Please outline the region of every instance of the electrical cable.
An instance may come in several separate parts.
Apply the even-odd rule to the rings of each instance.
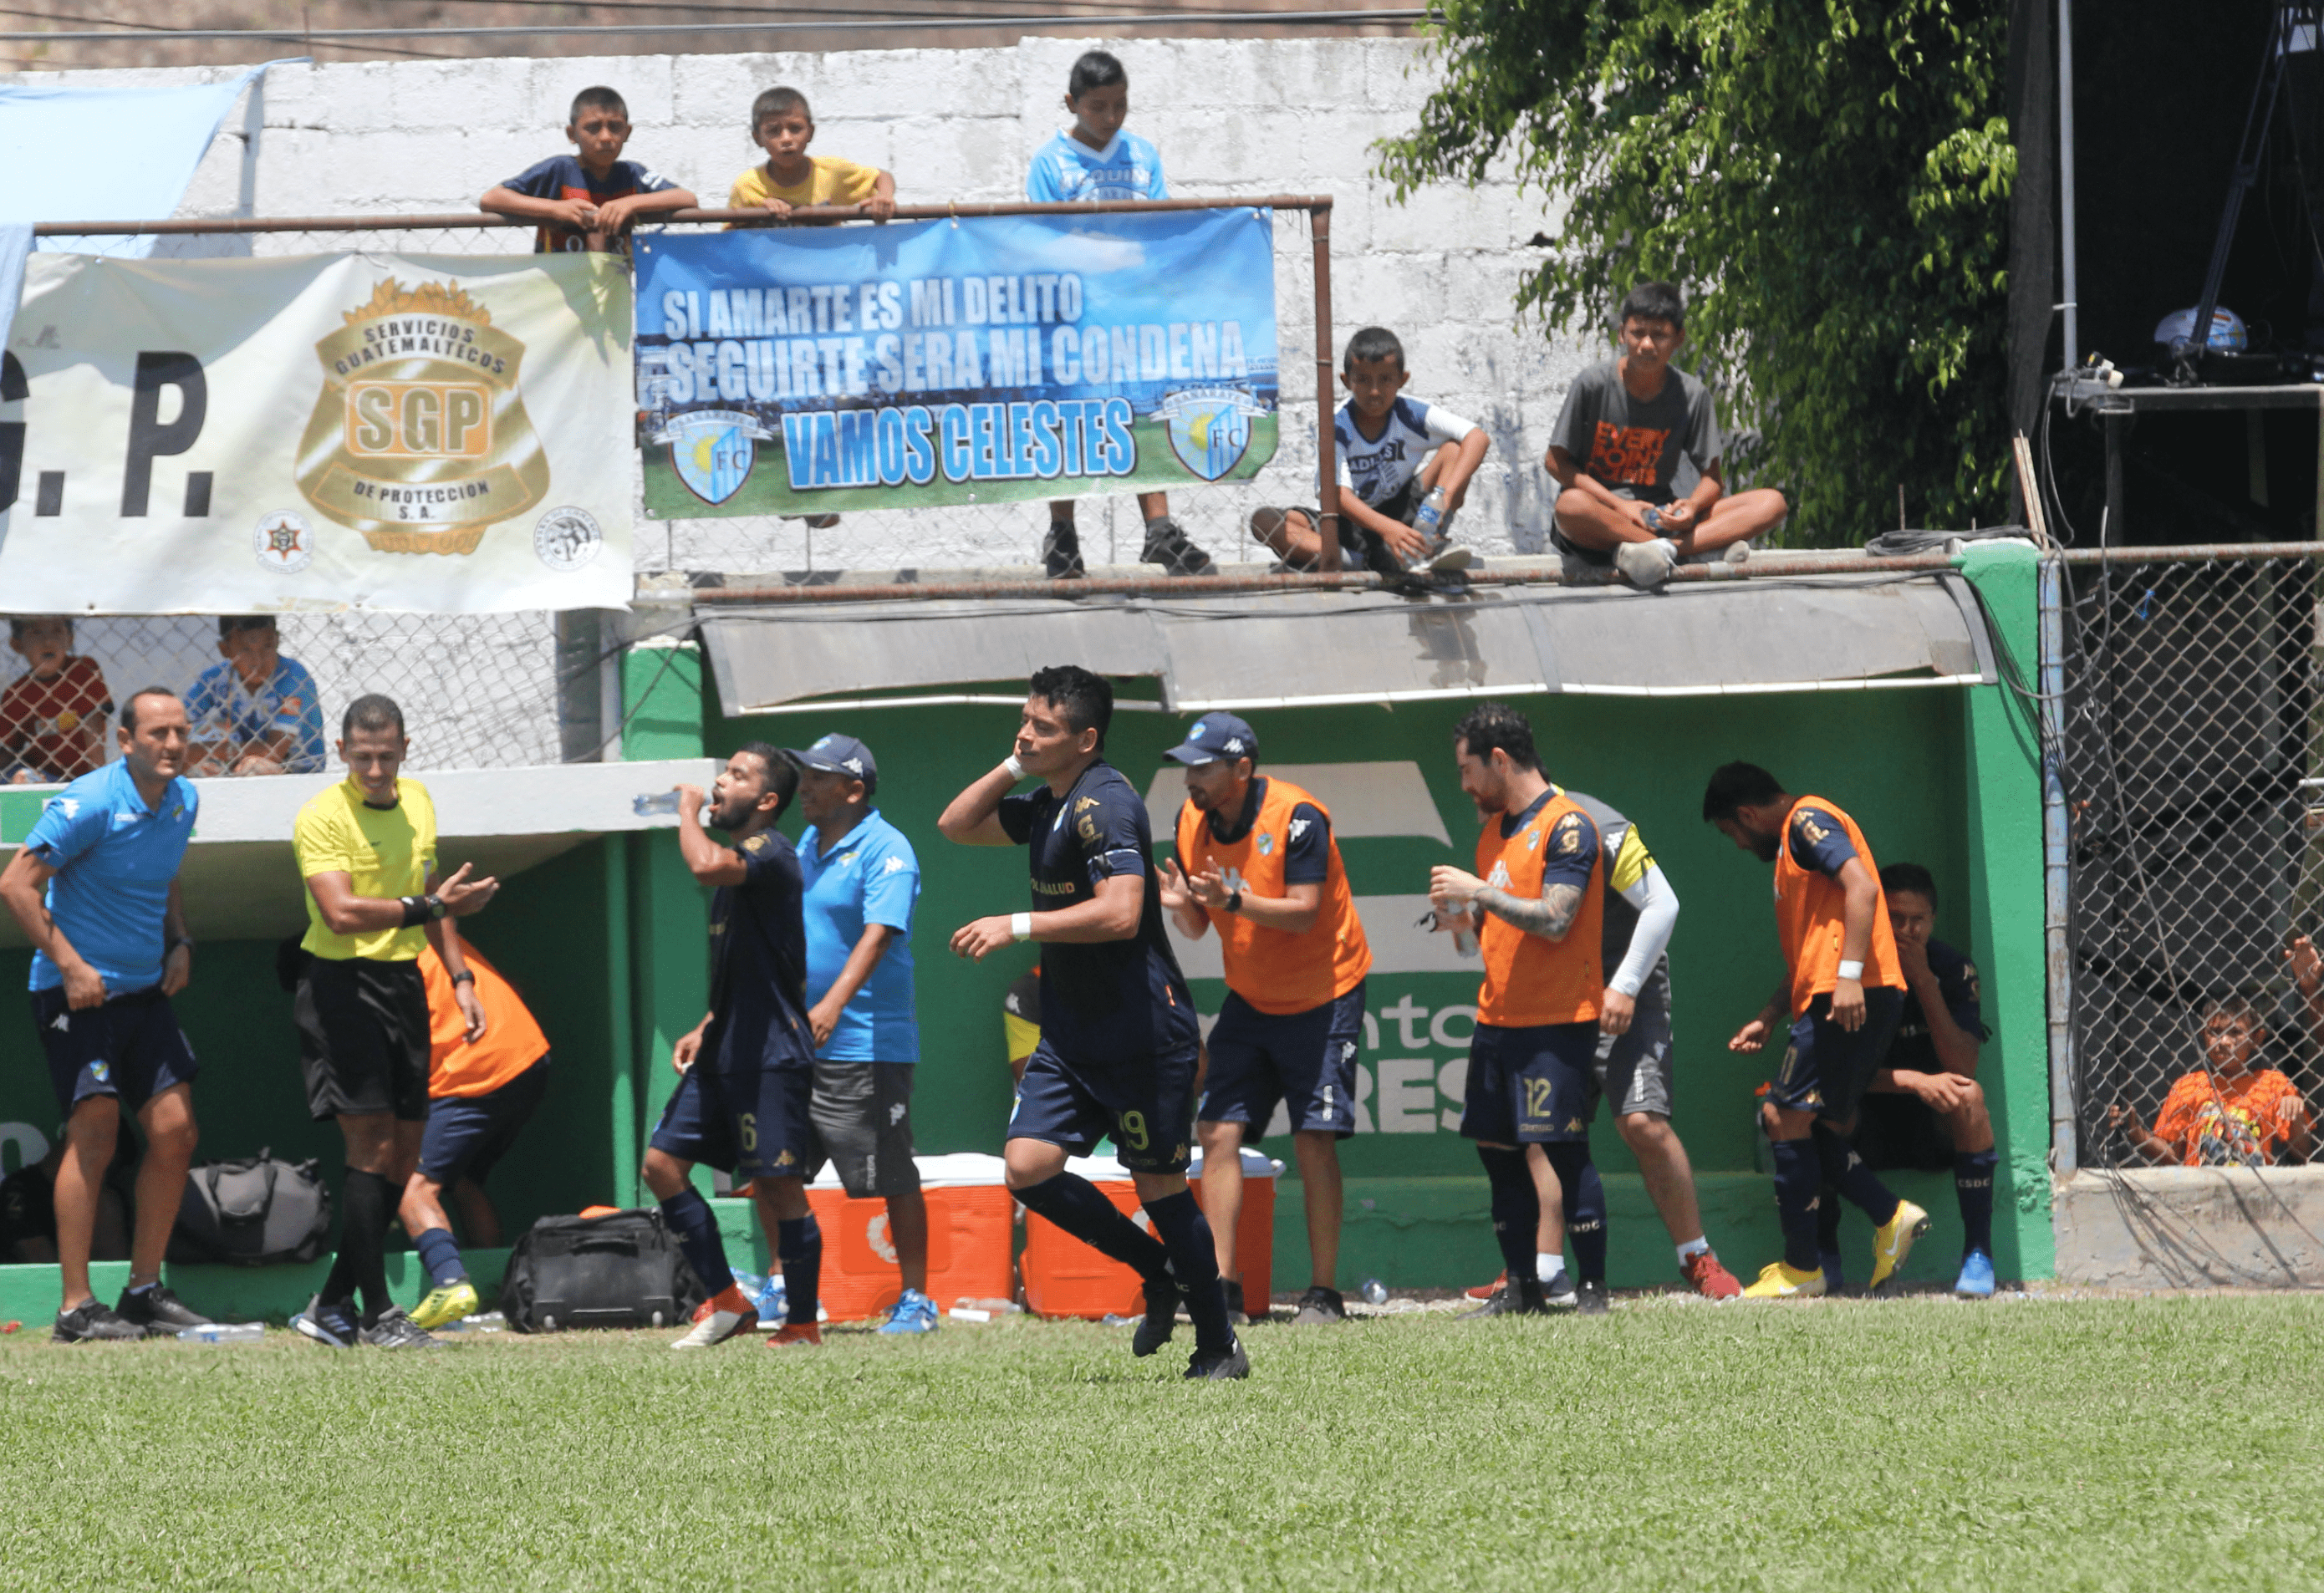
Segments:
[[[1046,29],[1065,25],[1086,26],[1213,24],[1355,26],[1434,22],[1436,14],[1426,10],[1397,8],[1375,10],[1125,12],[1096,15],[1060,13],[960,17],[857,18],[846,21],[628,23],[557,26],[526,25],[282,29],[179,29],[116,25],[115,31],[0,31],[0,42],[78,43],[186,41],[334,44],[340,41],[576,38],[679,35],[696,38],[770,32],[905,32],[978,28]]]

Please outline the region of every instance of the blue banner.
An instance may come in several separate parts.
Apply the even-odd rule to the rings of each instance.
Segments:
[[[637,240],[636,357],[647,513],[655,518],[782,514],[1069,496],[1249,478],[1273,456],[1277,441],[1277,366],[1270,213],[1240,207],[1222,210],[978,217],[889,225],[755,229]]]

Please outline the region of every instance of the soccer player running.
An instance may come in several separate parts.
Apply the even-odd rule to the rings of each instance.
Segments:
[[[977,918],[954,934],[952,950],[976,962],[1015,941],[1040,941],[1042,1036],[1021,1077],[1004,1149],[1007,1184],[1024,1206],[1140,1275],[1147,1312],[1132,1340],[1133,1354],[1149,1357],[1169,1341],[1182,1298],[1195,1326],[1196,1347],[1185,1376],[1191,1380],[1246,1377],[1250,1363],[1229,1320],[1213,1233],[1185,1180],[1195,1102],[1199,1037],[1194,1005],[1164,931],[1159,889],[1150,889],[1151,843],[1146,808],[1133,786],[1102,757],[1113,704],[1111,684],[1084,668],[1057,665],[1034,673],[1011,755],[954,797],[938,821],[945,838],[966,845],[1028,845],[1034,910]],[[1154,1231],[1148,1235],[1065,1164],[1111,1134]],[[1010,794],[1028,776],[1043,783],[1030,795]]]
[[[712,971],[710,1011],[673,1049],[672,1065],[682,1076],[649,1144],[642,1174],[707,1294],[674,1350],[712,1347],[757,1326],[757,1312],[734,1283],[713,1211],[689,1181],[695,1164],[705,1164],[749,1183],[759,1220],[784,1273],[788,1320],[770,1340],[769,1347],[816,1347],[822,1238],[804,1186],[823,1156],[810,1119],[815,1049],[805,1009],[806,945],[800,865],[792,843],[774,828],[798,787],[798,771],[777,748],[752,742],[732,754],[707,796],[699,787],[679,785],[679,843],[696,881],[715,888],[711,912]],[[722,847],[706,833],[705,817],[734,843]]]
[[[166,1335],[206,1322],[160,1282],[160,1270],[198,1135],[189,1096],[198,1064],[172,1012],[171,999],[189,982],[191,956],[176,877],[197,817],[198,793],[182,776],[190,732],[183,704],[170,692],[150,687],[129,698],[116,735],[123,757],[72,781],[45,804],[28,837],[0,874],[0,897],[34,948],[30,983],[33,1016],[67,1128],[52,1194],[62,1294],[51,1337],[61,1343]],[[136,1113],[148,1144],[137,1180],[129,1285],[110,1310],[92,1295],[89,1263],[104,1175],[113,1162],[123,1106]]]
[[[1785,973],[1766,1007],[1728,1042],[1733,1052],[1757,1053],[1788,1013],[1790,1043],[1761,1116],[1771,1144],[1784,1254],[1743,1292],[1747,1298],[1806,1297],[1826,1292],[1817,1241],[1819,1190],[1828,1183],[1867,1213],[1877,1228],[1871,1285],[1876,1290],[1901,1267],[1913,1244],[1931,1226],[1927,1211],[1889,1192],[1848,1144],[1863,1094],[1887,1055],[1903,1012],[1907,987],[1874,856],[1859,827],[1839,806],[1818,796],[1793,797],[1766,769],[1738,760],[1715,769],[1705,793],[1702,815],[1738,847],[1775,865],[1775,900]]]
[[[401,709],[390,697],[374,693],[358,698],[345,711],[337,750],[349,776],[308,800],[294,821],[293,853],[308,890],[309,924],[293,1006],[308,1102],[314,1121],[337,1121],[346,1150],[339,1251],[321,1289],[290,1325],[325,1346],[414,1349],[437,1344],[390,1296],[385,1276],[384,1239],[419,1152],[429,1111],[430,1019],[419,953],[431,944],[450,977],[473,1043],[489,1028],[451,918],[480,912],[498,890],[497,879],[470,880],[466,863],[447,879],[437,875],[437,820],[426,787],[399,774],[410,748]]]
[[[1607,1309],[1605,1196],[1588,1149],[1594,1055],[1603,1008],[1602,938],[1605,886],[1599,827],[1579,804],[1553,787],[1544,776],[1527,720],[1502,704],[1485,703],[1463,716],[1453,732],[1462,787],[1483,821],[1476,850],[1478,875],[1443,864],[1432,869],[1430,895],[1441,930],[1474,929],[1484,962],[1460,1132],[1475,1142],[1490,1186],[1490,1210],[1508,1281],[1479,1314],[1537,1313],[1549,1310],[1548,1293],[1564,1291],[1537,1275],[1536,1254],[1541,1207],[1524,1147],[1540,1144],[1558,1179],[1581,1280],[1573,1299],[1592,1315]]]
[[[1286,1102],[1305,1202],[1312,1273],[1293,1325],[1320,1325],[1346,1320],[1344,1300],[1333,1287],[1342,1205],[1337,1141],[1351,1134],[1370,952],[1324,806],[1307,792],[1278,778],[1255,775],[1259,742],[1249,723],[1229,714],[1204,714],[1165,757],[1184,766],[1187,796],[1176,824],[1176,859],[1163,867],[1160,901],[1191,939],[1219,929],[1229,992],[1208,1039],[1209,1065],[1197,1120],[1205,1212],[1215,1237],[1231,1318],[1245,1310],[1234,1248],[1243,1194],[1240,1148],[1262,1137],[1278,1101]]]

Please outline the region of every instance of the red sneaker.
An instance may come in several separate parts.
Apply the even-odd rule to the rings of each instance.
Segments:
[[[1508,1275],[1505,1270],[1489,1284],[1471,1287],[1464,1292],[1467,1299],[1483,1301],[1492,1298],[1506,1284]]]
[[[670,1345],[673,1349],[691,1349],[711,1347],[757,1327],[756,1310],[735,1285],[730,1284],[724,1291],[703,1303],[693,1314],[691,1331]]]
[[[1740,1297],[1743,1287],[1717,1258],[1713,1252],[1706,1249],[1691,1255],[1681,1266],[1682,1276],[1699,1294],[1712,1300]]]
[[[819,1324],[812,1322],[803,1323],[790,1323],[787,1322],[772,1336],[766,1340],[768,1348],[782,1348],[794,1346],[820,1347],[822,1343]]]

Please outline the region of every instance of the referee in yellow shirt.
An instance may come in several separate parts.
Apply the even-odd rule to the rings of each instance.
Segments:
[[[478,912],[499,889],[494,879],[470,881],[466,863],[447,880],[436,875],[437,832],[432,803],[423,785],[399,776],[410,747],[400,707],[385,695],[361,696],[346,710],[337,750],[349,778],[310,798],[295,820],[294,852],[308,890],[309,921],[294,1008],[309,1110],[316,1121],[337,1119],[346,1145],[340,1248],[322,1289],[291,1324],[322,1345],[418,1349],[436,1342],[389,1298],[384,1271],[384,1237],[416,1158],[429,1110],[430,1026],[425,983],[417,962],[423,944],[433,945],[451,981],[472,1041],[482,1038],[487,1024],[450,917]]]

